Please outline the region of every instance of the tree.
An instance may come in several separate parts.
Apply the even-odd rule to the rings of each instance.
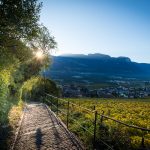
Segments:
[[[12,63],[16,65],[16,59],[19,59],[20,62],[25,61],[25,60],[30,58],[32,52],[29,49],[26,45],[24,41],[27,40],[31,40],[32,38],[37,36],[37,32],[39,31],[39,26],[38,22],[40,15],[39,15],[42,4],[37,1],[39,0],[0,0],[0,55],[0,69],[3,68],[2,66],[6,67],[6,65],[12,64]]]
[[[38,3],[38,0],[0,0],[0,42],[0,46],[7,46],[7,42],[8,40],[17,39],[26,39],[30,40],[33,37],[37,36],[37,31],[39,30],[39,26],[38,23],[40,15],[39,15],[42,4],[43,3]]]
[[[40,51],[38,50],[42,51],[43,54],[48,54],[52,51],[49,50],[56,48],[57,43],[55,42],[54,37],[50,35],[49,30],[43,25],[38,26],[40,27],[37,33],[37,36],[32,38],[32,40],[28,41],[28,43],[29,47],[33,49],[35,51]]]
[[[50,54],[52,49],[56,48],[57,43],[55,41],[53,36],[51,36],[47,28],[42,25],[41,27],[40,25],[39,31],[36,38],[35,36],[30,42],[29,40],[26,44],[30,49],[32,52],[32,57],[27,61],[20,66],[20,70],[18,71],[22,72],[23,75],[24,73],[24,80],[28,80],[29,79],[33,76],[37,76],[42,70],[42,69],[47,67],[49,66],[51,61]],[[36,56],[37,52],[40,52],[41,58],[37,58]]]
[[[47,28],[39,24],[40,11],[43,4],[37,0],[0,0],[0,123],[3,117],[6,113],[3,112],[8,108],[8,96],[9,98],[12,92],[12,96],[15,91],[19,93],[20,86],[21,87],[25,81],[30,80],[33,76],[37,76],[44,66],[47,66],[50,62],[50,57],[49,53],[51,49],[56,47],[56,43],[53,36],[50,35]],[[35,53],[40,50],[44,56],[41,62],[35,58]],[[5,71],[6,75],[3,75]]]
[[[38,23],[40,15],[39,15],[42,4],[42,3],[38,2],[38,0],[0,0],[0,37],[0,70],[10,64],[14,64],[15,66],[19,66],[15,64],[18,63],[25,65],[29,65],[27,66],[32,68],[31,69],[35,68],[33,72],[30,74],[32,75],[40,71],[40,68],[44,65],[50,64],[49,63],[49,53],[52,48],[55,48],[56,44],[56,43],[53,36],[51,36],[47,28],[42,25]],[[35,61],[34,54],[40,50],[45,55],[44,60],[41,62],[43,63]]]

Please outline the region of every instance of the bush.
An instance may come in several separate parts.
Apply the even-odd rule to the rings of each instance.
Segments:
[[[32,77],[32,78],[26,81],[23,85],[20,92],[20,98],[24,100],[35,101],[42,101],[45,97],[45,93],[55,95],[53,96],[57,96],[59,95],[59,91],[56,85],[52,80],[43,78],[44,77]]]
[[[7,115],[9,110],[9,104],[7,100],[8,95],[9,93],[9,89],[8,89],[10,77],[9,72],[6,70],[1,70],[0,73],[0,125],[4,124],[5,123],[7,119]]]

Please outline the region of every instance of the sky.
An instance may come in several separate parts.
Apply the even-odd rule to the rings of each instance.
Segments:
[[[114,57],[123,56],[129,57],[133,60],[131,61],[150,63],[150,0],[43,0],[43,7],[41,11],[41,17],[40,21],[49,29],[50,33],[54,36],[57,43],[58,43],[58,47],[54,55],[58,55],[66,53],[78,54],[82,54],[97,53],[107,54]]]

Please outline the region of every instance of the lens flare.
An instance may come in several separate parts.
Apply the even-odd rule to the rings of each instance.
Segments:
[[[36,59],[41,60],[42,60],[44,56],[42,52],[40,51],[36,52],[35,55]]]

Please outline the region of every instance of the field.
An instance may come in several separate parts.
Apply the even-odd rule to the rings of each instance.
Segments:
[[[103,110],[106,116],[107,115],[108,115],[113,118],[124,122],[130,124],[136,125],[137,126],[146,128],[150,128],[150,100],[146,100],[135,99],[137,100],[114,99],[109,100],[107,99],[66,99],[81,106],[86,108],[93,109],[95,105],[97,111],[101,114]]]
[[[142,149],[146,148],[146,149],[150,148],[150,131],[146,131],[126,126],[122,124],[116,122],[112,120],[101,116],[102,115],[121,121],[127,124],[144,128],[150,129],[150,100],[146,99],[143,100],[139,99],[134,100],[124,99],[85,99],[81,98],[77,99],[69,99],[59,100],[58,103],[59,110],[58,113],[61,119],[67,124],[68,119],[68,128],[76,134],[83,142],[88,149],[92,149],[93,145],[95,114],[94,108],[98,112],[96,126],[96,139],[94,143],[94,146],[97,148],[121,150],[132,149]],[[68,117],[67,114],[67,108],[69,108],[68,112]],[[69,107],[67,102],[69,100]]]

